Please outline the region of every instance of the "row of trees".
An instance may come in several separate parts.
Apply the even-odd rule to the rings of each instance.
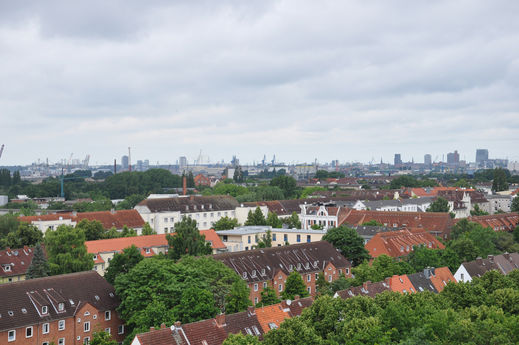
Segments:
[[[378,295],[374,298],[359,296],[344,300],[327,296],[319,297],[311,307],[305,309],[300,317],[284,321],[279,328],[268,332],[262,341],[255,337],[241,334],[230,336],[223,345],[254,344],[280,345],[313,344],[317,345],[326,344],[449,344],[513,344],[519,342],[519,332],[517,326],[519,319],[519,271],[515,270],[506,277],[495,271],[489,272],[470,283],[449,283],[440,294],[425,292],[410,294],[387,292]]]

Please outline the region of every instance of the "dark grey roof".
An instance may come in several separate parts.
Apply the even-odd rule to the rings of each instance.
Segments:
[[[159,198],[145,199],[136,206],[146,206],[152,212],[167,212],[178,211],[182,213],[207,212],[233,210],[238,206],[238,202],[231,196],[191,196],[187,197]]]
[[[329,242],[322,241],[269,248],[257,249],[248,251],[232,252],[214,255],[213,258],[222,262],[233,270],[244,279],[248,282],[259,282],[273,279],[274,275],[279,270],[283,271],[287,275],[294,270],[302,274],[307,273],[323,271],[324,267],[330,262],[337,268],[343,268],[351,266],[350,262],[339,253]]]
[[[338,296],[344,299],[350,298],[356,296],[364,296],[375,297],[376,295],[385,291],[391,291],[390,286],[385,281],[377,282],[373,283],[368,281],[364,283],[360,286],[354,287],[344,290],[337,291]]]
[[[395,231],[401,228],[397,228],[382,226],[369,226],[359,225],[357,226],[348,226],[351,228],[355,230],[362,237],[372,237],[378,233],[381,232]]]
[[[464,262],[463,265],[469,274],[472,278],[477,277],[481,277],[487,272],[492,270],[496,270],[502,272],[499,267],[494,261],[493,257],[484,259],[480,258],[469,262]]]
[[[434,274],[434,269],[429,269],[429,273],[425,272],[420,272],[412,274],[407,275],[409,279],[414,287],[416,292],[430,291],[436,293],[438,292],[432,283],[430,279],[430,274]]]
[[[12,329],[73,316],[77,309],[79,304],[89,303],[100,311],[113,310],[119,305],[120,301],[115,295],[113,287],[95,271],[87,271],[71,274],[54,276],[17,282],[0,285],[0,331]],[[48,314],[41,315],[42,306],[47,306]],[[59,312],[59,303],[64,303],[64,310]]]

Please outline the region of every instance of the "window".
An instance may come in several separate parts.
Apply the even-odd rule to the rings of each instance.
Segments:
[[[256,282],[254,285],[254,291],[258,291],[258,285]]]
[[[299,233],[297,236],[297,241],[298,243],[301,242],[301,236]]]
[[[42,306],[42,314],[47,314],[48,311],[48,307],[46,306]]]
[[[332,282],[332,280],[333,276],[331,275],[328,276],[328,281],[331,282]]]
[[[282,292],[283,288],[283,286],[284,285],[280,284],[278,286],[278,291],[281,292]]]
[[[65,338],[59,338],[58,343],[58,345],[65,345]]]
[[[97,260],[98,259],[97,255],[94,255],[93,258],[93,260]]]
[[[317,280],[319,276],[319,273],[315,273],[315,280]]]
[[[168,218],[164,218],[164,222],[167,223],[168,222]]]
[[[288,242],[288,235],[286,234],[284,234],[284,242]]]
[[[345,273],[347,276],[350,272],[349,273],[349,268],[345,268]]]
[[[45,341],[41,344],[44,345],[49,345],[49,342]]]
[[[43,323],[42,329],[42,333],[44,334],[48,334],[49,332],[49,323],[45,323],[44,325]]]
[[[33,327],[31,326],[29,327],[27,327],[26,330],[26,338],[29,338],[33,336]]]
[[[88,321],[86,322],[84,322],[84,332],[89,332],[90,330],[90,322]]]
[[[264,289],[267,288],[267,282],[263,282],[263,287]]]
[[[123,334],[124,332],[124,325],[119,325],[118,328],[118,334]]]
[[[461,273],[461,280],[464,281],[464,275],[465,274]]]
[[[107,320],[107,321],[111,319],[111,311],[105,311],[105,320]]]
[[[311,293],[311,287],[307,287],[307,290],[310,295]]]
[[[278,240],[277,239],[275,232],[273,235],[272,233],[272,240],[274,241]]]
[[[11,342],[16,340],[16,332],[15,330],[11,330],[9,331],[8,332],[8,341]]]
[[[151,251],[150,248],[146,248],[145,251],[146,254],[150,254]]]
[[[254,300],[254,301],[255,306],[258,302],[258,297],[255,297]]]
[[[107,334],[111,334],[111,328],[105,328],[105,330],[104,330]]]
[[[307,242],[310,243],[311,241],[311,235],[307,235]]]
[[[251,236],[248,236],[248,242],[250,245],[251,241]]]
[[[59,320],[58,325],[58,330],[61,331],[65,329],[65,320]]]
[[[307,274],[307,282],[311,282],[311,275],[309,274]]]
[[[86,345],[90,344],[90,339],[89,337],[85,337],[83,340],[83,344]]]
[[[58,309],[59,311],[63,311],[64,309],[64,303],[59,303],[58,305]]]

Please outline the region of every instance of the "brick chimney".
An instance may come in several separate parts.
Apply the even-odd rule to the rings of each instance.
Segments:
[[[372,284],[371,283],[371,281],[367,281],[362,284],[362,285],[364,289],[364,290],[368,291],[368,285]]]
[[[294,297],[294,301],[299,300],[300,296],[299,295],[295,295]]]
[[[161,329],[165,329],[166,328],[166,324],[164,323],[162,323],[160,327]]]
[[[255,307],[253,306],[249,306],[248,309],[248,313],[249,315],[253,315],[257,314],[255,312]]]
[[[481,257],[477,257],[476,259],[476,263],[479,265],[482,265],[483,263],[483,259]]]
[[[491,263],[495,262],[494,261],[494,255],[488,255],[488,258]]]
[[[154,331],[155,329],[156,328],[152,326],[151,328],[150,326],[150,332]]]
[[[225,314],[220,314],[215,317],[216,324],[218,327],[222,327],[226,325],[225,320]]]
[[[183,178],[183,195],[186,195],[187,193],[187,179],[185,175]]]
[[[180,328],[181,326],[181,322],[180,321],[176,321],[174,324],[175,328]]]

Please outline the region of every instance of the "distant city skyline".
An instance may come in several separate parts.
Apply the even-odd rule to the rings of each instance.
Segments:
[[[28,0],[20,2],[0,1],[0,38],[2,53],[0,96],[0,144],[6,144],[0,165],[28,164],[37,160],[56,162],[73,156],[81,160],[90,153],[90,164],[113,164],[132,148],[131,161],[149,159],[151,163],[173,164],[183,155],[191,164],[201,151],[214,162],[238,157],[242,163],[260,162],[265,154],[287,163],[298,162],[330,161],[393,162],[395,153],[401,153],[402,161],[422,162],[425,154],[442,157],[457,149],[461,160],[474,161],[476,148],[488,148],[491,158],[506,158],[519,161],[519,64],[519,2],[415,1],[312,1],[302,0],[239,2],[231,0],[213,1],[160,1],[114,0],[109,7],[102,1],[77,2]]]

